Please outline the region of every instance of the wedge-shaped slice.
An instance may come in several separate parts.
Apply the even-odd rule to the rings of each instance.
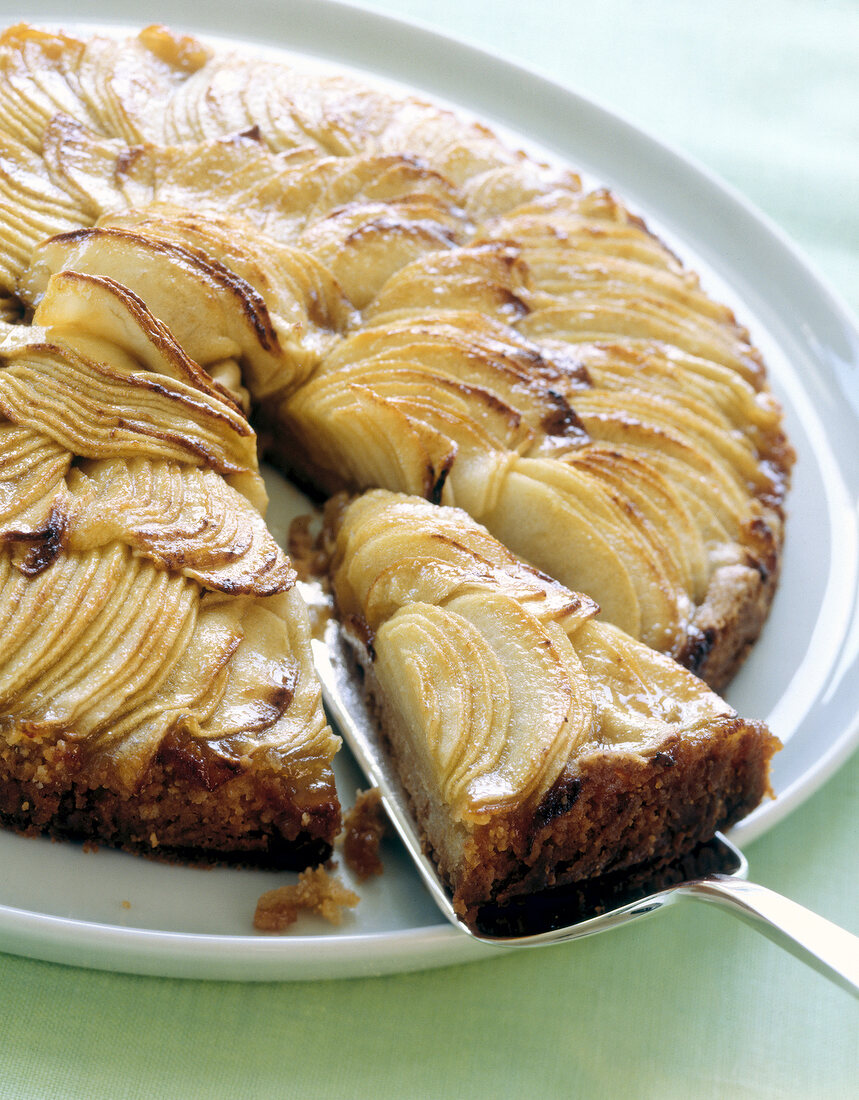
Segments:
[[[331,575],[337,612],[366,672],[366,680],[429,849],[453,891],[455,907],[468,922],[479,922],[481,909],[549,888],[644,864],[667,863],[749,812],[768,790],[768,764],[778,743],[762,723],[744,720],[690,672],[595,617],[597,607],[521,562],[461,511],[378,490],[358,498],[337,516]]]

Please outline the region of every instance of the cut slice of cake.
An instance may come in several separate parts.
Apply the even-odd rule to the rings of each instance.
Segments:
[[[748,813],[768,791],[768,764],[779,743],[762,723],[744,720],[693,674],[599,619],[597,607],[519,560],[462,511],[376,490],[353,501],[337,516],[330,573],[337,613],[365,671],[366,682],[428,847],[452,891],[457,912],[474,924],[481,908],[551,887],[642,865],[675,859]]]

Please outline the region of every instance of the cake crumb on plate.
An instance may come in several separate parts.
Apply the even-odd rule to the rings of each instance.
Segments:
[[[263,894],[258,901],[254,919],[254,926],[258,931],[279,932],[284,930],[296,921],[300,912],[304,910],[319,914],[334,925],[341,924],[343,908],[356,906],[360,898],[336,877],[329,874],[323,865],[300,872],[296,884],[279,887]]]

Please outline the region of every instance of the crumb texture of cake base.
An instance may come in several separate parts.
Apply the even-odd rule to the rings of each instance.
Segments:
[[[458,913],[475,924],[483,907],[648,863],[653,868],[677,859],[748,813],[768,791],[769,760],[779,744],[762,723],[744,720],[693,674],[598,618],[595,603],[524,564],[462,511],[381,490],[357,498],[336,518],[330,576],[338,615],[365,672],[366,682],[428,848],[450,886]]]
[[[413,97],[399,97],[350,78],[209,45],[153,26],[132,37],[77,37],[18,25],[0,35],[0,610],[9,622],[0,693],[3,754],[0,815],[16,827],[98,838],[146,850],[216,852],[302,863],[328,849],[340,816],[329,765],[338,744],[325,722],[310,662],[307,621],[289,565],[266,529],[253,420],[275,459],[319,495],[381,487],[464,509],[525,560],[600,604],[604,620],[718,685],[726,683],[761,630],[780,570],[783,506],[793,456],[759,355],[742,326],[618,198],[504,145],[487,129]],[[585,677],[584,664],[553,629],[567,676]],[[538,631],[527,664],[557,656]],[[555,814],[540,845],[561,844]],[[477,624],[460,614],[463,652]],[[517,757],[514,787],[532,768]],[[559,805],[573,796],[558,772]],[[607,656],[589,676],[615,668]]]

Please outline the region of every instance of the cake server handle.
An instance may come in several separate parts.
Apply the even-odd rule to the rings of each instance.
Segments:
[[[717,874],[676,887],[677,893],[698,900],[717,904],[743,919],[774,942],[855,996],[859,997],[859,938],[815,913],[763,886],[727,875]]]

